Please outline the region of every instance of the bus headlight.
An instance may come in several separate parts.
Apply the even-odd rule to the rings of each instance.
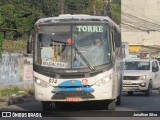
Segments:
[[[37,84],[40,84],[41,82],[40,78],[39,80],[38,78],[36,81]]]
[[[50,85],[46,82],[40,79],[34,78],[36,79],[34,79],[37,84],[43,87],[49,87]]]
[[[96,83],[95,85],[99,86],[106,85],[113,77],[112,73],[109,77],[103,78]]]
[[[141,76],[137,79],[140,80],[146,80],[146,75],[142,75],[144,76]]]

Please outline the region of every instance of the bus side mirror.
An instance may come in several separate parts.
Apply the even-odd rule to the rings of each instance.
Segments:
[[[27,42],[27,52],[28,54],[32,54],[32,42],[33,41],[29,40]]]
[[[32,51],[33,47],[32,43],[34,32],[33,28],[30,32],[30,36],[27,42],[27,54],[32,54]]]

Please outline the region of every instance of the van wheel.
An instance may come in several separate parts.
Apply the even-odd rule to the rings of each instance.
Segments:
[[[131,92],[130,90],[128,93],[129,96],[132,96],[133,94],[132,90]]]
[[[148,87],[148,88],[145,92],[146,97],[147,96],[150,96],[152,93],[152,87],[150,83]]]
[[[117,98],[116,105],[121,105],[121,96],[120,94]]]
[[[160,88],[158,88],[158,93],[160,96]]]
[[[52,111],[52,102],[44,101],[42,101],[42,107],[43,111]]]
[[[109,102],[108,105],[108,110],[115,110],[116,104],[116,100],[113,100]]]

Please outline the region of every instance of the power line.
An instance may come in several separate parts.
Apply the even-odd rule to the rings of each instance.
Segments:
[[[148,18],[142,14],[138,12],[135,8],[134,6],[134,9],[132,9],[122,2],[122,6],[124,6],[128,9],[132,11],[130,11],[131,13],[127,13],[124,11],[121,12],[121,25],[126,28],[127,28],[127,25],[129,29],[130,28],[139,30],[152,31],[160,31],[160,24],[157,23],[157,22],[150,18]],[[135,1],[131,1],[133,2],[129,3],[132,7],[133,5],[136,6],[134,5],[138,6],[139,4],[139,3]],[[135,13],[132,14],[132,12],[133,12]]]
[[[148,21],[145,19],[140,18],[134,15],[133,15],[126,13],[122,12],[122,15],[127,15],[125,16],[131,17],[135,19],[135,18],[143,21],[144,22],[152,24],[156,26],[158,25],[160,28],[160,24],[155,23],[150,21]]]
[[[129,23],[131,28],[131,26],[135,28],[139,28],[139,31],[141,29],[147,31],[159,31],[160,29],[160,25],[146,20],[144,19],[142,19],[136,16],[126,13],[122,12],[121,24],[123,25],[124,24],[129,25]]]

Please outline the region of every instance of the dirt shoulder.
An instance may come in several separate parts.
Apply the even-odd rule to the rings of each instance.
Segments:
[[[29,91],[30,92],[20,91],[19,90],[18,94],[14,94],[7,96],[0,96],[0,108],[1,108],[11,105],[17,104],[30,102],[35,100],[33,92]]]

